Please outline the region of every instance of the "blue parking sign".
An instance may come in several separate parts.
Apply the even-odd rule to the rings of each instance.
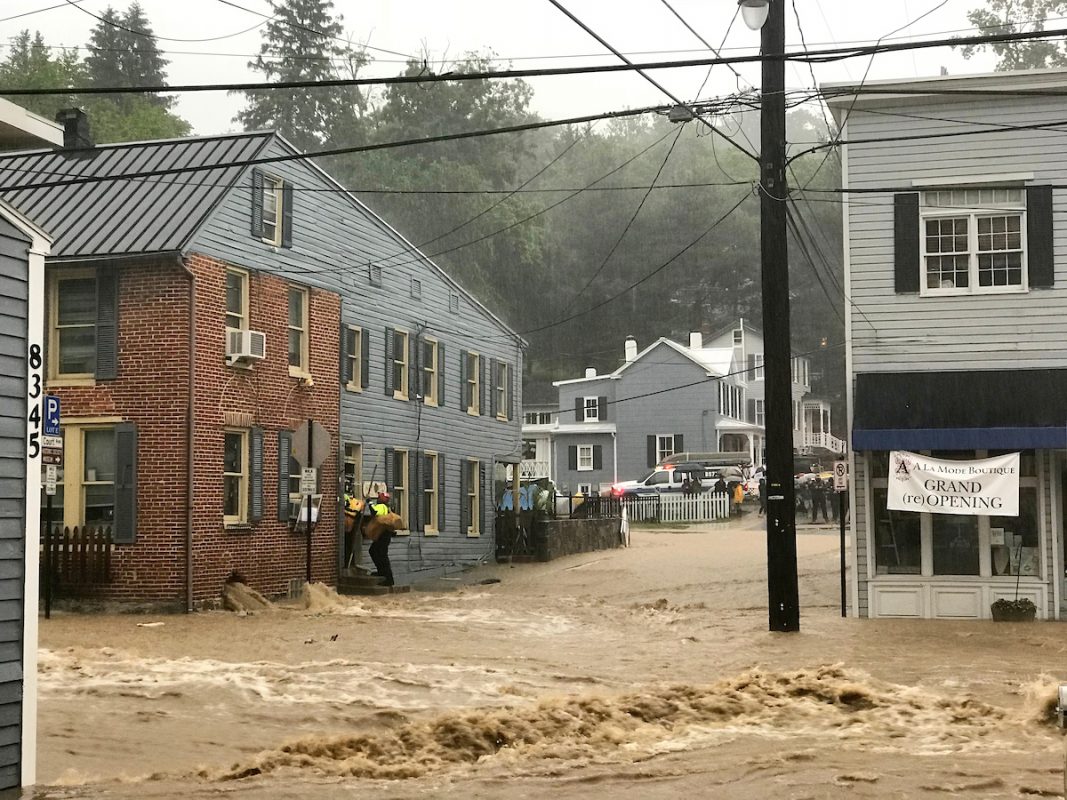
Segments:
[[[45,436],[60,436],[60,397],[52,395],[46,395],[44,399],[44,430],[43,432]]]

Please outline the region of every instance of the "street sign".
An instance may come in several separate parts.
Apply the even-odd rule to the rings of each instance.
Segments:
[[[56,494],[57,473],[57,469],[56,465],[49,464],[45,466],[45,487],[46,495],[53,496]]]
[[[329,433],[319,422],[307,421],[298,426],[292,437],[291,455],[303,467],[319,467],[329,454],[331,447],[331,438]],[[309,422],[311,422],[311,454],[308,453]]]
[[[43,433],[45,437],[52,436],[60,436],[60,397],[52,395],[46,395],[44,399],[44,420]]]
[[[44,449],[63,449],[63,436],[45,434],[41,438],[41,444]]]
[[[316,493],[317,489],[317,469],[314,467],[306,467],[302,469],[299,488],[300,495],[312,495]]]
[[[42,464],[47,465],[62,465],[63,461],[63,450],[47,449],[42,449],[41,454]]]
[[[848,463],[844,461],[836,461],[834,464],[833,476],[834,474],[834,492],[843,492],[848,490]]]

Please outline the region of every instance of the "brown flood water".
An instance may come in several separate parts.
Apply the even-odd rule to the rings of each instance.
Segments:
[[[736,525],[634,531],[629,549],[574,556],[547,564],[488,565],[427,591],[384,598],[342,598],[318,585],[302,602],[241,615],[229,611],[160,617],[56,614],[41,622],[39,783],[26,798],[544,798],[829,798],[1062,797],[1065,738],[1050,721],[1057,683],[1067,681],[1067,628],[1061,623],[1012,623],[841,619],[836,530],[802,531],[798,538],[802,615],[799,634],[767,632],[764,537],[757,519]]]

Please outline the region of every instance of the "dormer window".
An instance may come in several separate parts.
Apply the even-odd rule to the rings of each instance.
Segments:
[[[283,247],[292,247],[292,219],[293,197],[292,186],[279,177],[269,175],[257,169],[252,172],[252,235],[271,245]]]

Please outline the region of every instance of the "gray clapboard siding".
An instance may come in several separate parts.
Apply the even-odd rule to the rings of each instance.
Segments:
[[[848,213],[852,298],[856,306],[849,309],[856,371],[905,371],[911,369],[967,369],[996,367],[1041,368],[1063,365],[1061,342],[1067,339],[1067,318],[1057,311],[1067,300],[1067,193],[1056,190],[1053,195],[1055,287],[1034,290],[1025,293],[929,298],[895,293],[893,282],[893,215],[891,194],[852,195]],[[861,142],[898,137],[903,131],[910,135],[982,130],[991,124],[1028,125],[1063,120],[1062,98],[1000,97],[996,101],[939,99],[938,104],[925,107],[913,98],[882,106],[875,114],[857,107],[848,119],[847,140],[860,143],[848,145],[847,164],[851,188],[895,188],[899,191],[915,191],[912,181],[993,174],[1033,173],[1032,185],[1062,183],[1067,170],[1067,144],[1061,132],[1036,130],[897,142]],[[924,115],[940,117],[948,121],[915,118]]]
[[[250,269],[273,273],[305,285],[341,294],[342,325],[360,326],[368,342],[369,385],[359,393],[341,389],[341,443],[363,444],[363,480],[385,480],[384,451],[386,447],[438,452],[444,458],[445,527],[438,536],[397,537],[389,552],[398,578],[423,567],[454,562],[470,562],[487,557],[493,550],[491,497],[483,490],[486,526],[481,537],[469,538],[460,529],[460,462],[471,457],[485,464],[491,476],[493,460],[516,460],[519,456],[521,416],[516,412],[508,422],[485,415],[471,416],[459,407],[460,359],[465,350],[481,354],[483,383],[490,358],[509,363],[517,409],[520,405],[522,352],[518,338],[441,270],[412,250],[412,246],[355,199],[337,190],[337,186],[310,165],[296,161],[268,165],[264,171],[294,185],[292,247],[275,247],[251,237],[251,171],[246,171],[188,246],[192,250]],[[444,351],[443,405],[436,408],[414,400],[402,401],[385,394],[385,328],[405,330],[413,339],[418,332],[442,343]],[[382,286],[371,286],[368,272],[370,262],[382,266]],[[277,138],[264,150],[264,156],[291,152]],[[422,281],[421,298],[411,298],[411,278]],[[460,295],[459,312],[451,310],[450,296]]]

